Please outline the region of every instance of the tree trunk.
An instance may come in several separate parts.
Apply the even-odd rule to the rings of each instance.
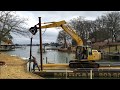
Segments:
[[[1,45],[1,38],[0,40],[0,47]]]
[[[64,48],[67,48],[66,36],[65,38],[64,36]]]
[[[115,34],[115,42],[117,42],[117,36]]]

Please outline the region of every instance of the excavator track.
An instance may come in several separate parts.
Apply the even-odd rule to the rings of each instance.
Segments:
[[[72,68],[99,68],[99,64],[94,62],[95,61],[81,61],[75,60],[71,60],[69,63],[69,67]]]

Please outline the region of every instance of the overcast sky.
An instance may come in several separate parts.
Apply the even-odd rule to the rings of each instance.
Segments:
[[[28,19],[27,23],[27,27],[29,28],[32,27],[39,22],[38,16],[39,17],[41,17],[41,22],[48,22],[59,21],[63,20],[68,21],[71,19],[81,16],[85,17],[85,19],[90,20],[94,20],[99,16],[100,16],[105,13],[109,11],[16,11],[16,14],[20,16],[21,17],[27,18]],[[49,28],[51,29],[46,29],[46,32],[42,35],[42,42],[45,43],[56,42],[57,37],[58,33],[61,30],[54,28]],[[19,44],[27,44],[25,43],[29,44],[30,42],[30,38],[25,38],[27,37],[13,35],[14,38],[13,41],[16,45],[16,43]],[[37,34],[33,36],[33,43],[35,44],[39,44],[39,34],[37,31]],[[42,29],[43,32],[45,29]]]

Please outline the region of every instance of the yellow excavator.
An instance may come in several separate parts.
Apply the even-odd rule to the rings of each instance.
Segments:
[[[94,50],[90,47],[92,46],[84,45],[83,46],[83,42],[82,40],[75,31],[77,30],[75,30],[68,25],[65,20],[61,20],[63,21],[56,22],[52,22],[42,23],[44,24],[48,24],[46,25],[41,26],[41,29],[46,28],[61,27],[65,32],[69,34],[72,38],[73,39],[75,40],[77,44],[75,56],[76,58],[74,60],[70,60],[69,63],[69,67],[72,68],[99,68],[99,64],[94,61],[101,60],[101,53],[96,50]]]

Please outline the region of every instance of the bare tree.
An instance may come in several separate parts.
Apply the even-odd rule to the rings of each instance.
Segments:
[[[80,16],[77,18],[75,18],[70,20],[70,24],[76,31],[81,38],[82,38],[83,40],[85,35],[83,34],[85,34],[83,29],[84,27],[84,22],[83,24],[84,18]]]
[[[83,40],[84,44],[86,44],[86,42],[89,38],[89,34],[91,31],[91,22],[93,21],[89,20],[85,20],[83,17],[79,16],[78,18],[74,19],[71,20],[70,23],[72,26],[76,31],[80,38]]]
[[[104,14],[99,17],[97,17],[97,19],[93,21],[89,20],[85,20],[85,18],[80,16],[76,18],[70,20],[69,24],[75,29],[77,33],[83,41],[85,45],[87,39],[89,38],[90,40],[94,39],[94,42],[100,42],[105,40],[109,40],[109,38],[112,38],[112,43],[114,40],[115,42],[120,33],[120,12],[111,12],[109,13]],[[74,42],[75,44],[75,41],[71,41]]]
[[[114,11],[116,12],[106,13],[106,15],[104,15],[104,17],[106,24],[106,28],[109,32],[110,37],[112,38],[112,43],[115,39],[116,42],[116,38],[119,36],[120,30],[120,12]]]
[[[90,33],[90,38],[95,40],[94,41],[94,42],[98,42],[103,41],[111,37],[109,36],[108,31],[106,28],[107,28],[104,16],[100,16],[102,17],[99,17],[94,21],[91,23],[92,27],[91,25],[92,31],[91,35]]]
[[[27,24],[24,22],[28,19],[22,18],[21,18],[15,14],[17,13],[13,11],[1,11],[0,14],[0,43],[2,39],[4,42],[5,37],[7,39],[11,39],[13,38],[8,38],[7,36],[11,36],[12,37],[11,32],[15,34],[20,34],[24,36],[26,36],[26,33],[28,36],[28,30],[26,30],[26,27],[25,29],[24,24]]]
[[[63,48],[68,48],[68,44],[67,41],[69,41],[70,40],[70,36],[65,31],[62,30],[62,31],[60,31],[57,38],[57,41],[60,43],[61,42],[63,43]],[[63,41],[63,42],[62,41]]]

